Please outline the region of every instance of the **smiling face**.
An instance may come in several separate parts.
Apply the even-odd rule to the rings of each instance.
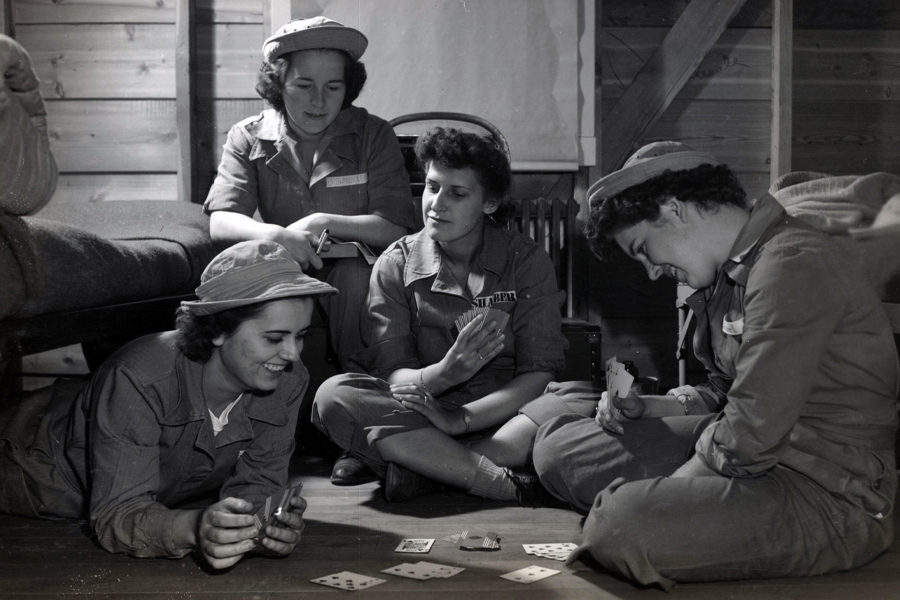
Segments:
[[[714,283],[721,264],[708,240],[707,232],[698,218],[699,214],[693,204],[670,199],[661,208],[659,220],[655,222],[646,220],[621,230],[613,236],[616,242],[628,256],[637,260],[644,266],[651,280],[655,280],[662,276],[668,276],[688,285],[694,289],[703,289]]]
[[[251,390],[260,391],[272,391],[278,386],[279,380],[291,364],[299,360],[303,345],[303,336],[309,326],[315,304],[311,298],[300,297],[271,301],[260,314],[243,322],[229,335],[221,335],[213,340],[214,348],[210,363],[216,370],[222,386],[238,394]]]
[[[426,234],[437,242],[461,248],[476,248],[481,242],[483,234],[482,228],[485,214],[489,214],[495,211],[499,202],[486,197],[483,188],[472,168],[454,169],[432,162],[428,166],[422,200],[422,213]]]
[[[345,70],[345,58],[339,50],[304,50],[295,52],[289,58],[290,66],[285,75],[282,95],[289,125],[298,138],[304,141],[317,141],[339,113],[346,93]]]

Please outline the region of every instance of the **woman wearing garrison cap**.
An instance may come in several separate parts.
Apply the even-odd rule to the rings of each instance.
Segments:
[[[25,516],[51,518],[89,518],[92,530],[105,550],[140,557],[182,557],[197,547],[214,568],[228,568],[257,545],[279,555],[289,554],[300,540],[306,503],[299,495],[290,499],[290,507],[260,532],[252,516],[266,498],[286,487],[299,407],[310,377],[300,360],[304,334],[310,322],[314,298],[337,290],[304,274],[286,249],[273,242],[248,240],[218,254],[203,273],[197,301],[181,303],[174,331],[143,336],[114,353],[86,384],[80,380],[51,386],[25,399],[0,437],[0,511]]]
[[[372,267],[361,257],[327,261],[325,267],[315,251],[315,242],[326,228],[330,236],[341,240],[364,242],[379,250],[409,232],[414,224],[414,211],[405,164],[396,138],[389,123],[353,105],[366,82],[366,70],[360,59],[368,44],[366,37],[357,30],[321,16],[289,22],[263,44],[263,58],[256,89],[272,108],[234,125],[228,135],[218,173],[203,208],[210,214],[211,237],[228,242],[265,238],[283,244],[306,271],[337,288],[341,293],[322,302],[329,321],[329,334],[343,370],[350,369],[349,357],[362,348],[359,319]],[[262,223],[252,218],[258,209]]]
[[[662,396],[600,397],[596,417],[565,415],[545,423],[538,431],[533,461],[545,488],[587,513],[580,552],[588,552],[605,568],[643,584],[669,588],[676,582],[817,575],[863,566],[892,544],[897,476],[894,449],[897,421],[898,362],[894,339],[874,287],[845,247],[791,216],[767,193],[751,204],[733,172],[710,155],[674,142],[659,142],[643,147],[619,170],[598,181],[589,191],[591,211],[585,234],[598,256],[623,255],[642,263],[651,279],[668,276],[697,290],[687,301],[697,321],[693,349],[709,375],[702,384],[677,388]]]

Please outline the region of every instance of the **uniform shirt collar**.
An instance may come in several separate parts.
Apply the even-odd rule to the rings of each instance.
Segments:
[[[413,235],[404,272],[404,285],[409,286],[416,280],[426,278],[438,274],[441,269],[441,261],[442,255],[439,245],[423,230]],[[476,265],[481,269],[501,276],[505,271],[508,260],[508,243],[499,229],[484,223],[483,228],[483,241],[480,253],[476,260]]]
[[[731,250],[728,259],[722,268],[725,274],[742,286],[746,286],[752,262],[747,260],[765,233],[775,224],[786,219],[787,215],[784,208],[768,193],[758,199],[751,210],[749,219],[739,233]]]

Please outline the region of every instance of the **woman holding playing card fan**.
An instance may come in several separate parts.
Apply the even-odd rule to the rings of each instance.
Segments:
[[[558,289],[550,257],[531,240],[502,226],[513,207],[507,196],[511,179],[509,159],[493,140],[454,129],[437,127],[423,134],[416,144],[416,155],[427,176],[421,207],[425,228],[392,244],[375,264],[362,323],[366,349],[355,357],[369,375],[347,374],[330,379],[321,386],[314,402],[312,422],[334,441],[385,479],[385,495],[389,501],[401,501],[436,489],[438,481],[489,498],[533,503],[538,492],[536,478],[504,469],[527,464],[536,424],[518,412],[564,370],[560,310],[563,294]]]
[[[197,548],[214,568],[230,567],[255,546],[285,556],[299,543],[306,503],[300,496],[285,493],[299,407],[310,377],[300,361],[304,334],[311,320],[314,298],[337,290],[302,273],[299,265],[281,245],[263,240],[236,244],[213,259],[202,275],[196,301],[182,303],[174,331],[140,337],[113,354],[88,382],[69,382],[46,388],[25,399],[0,437],[0,511],[25,516],[51,518],[87,518],[103,549],[139,557],[182,557]],[[272,517],[264,510],[267,498],[287,509]],[[262,511],[259,525],[253,517]]]

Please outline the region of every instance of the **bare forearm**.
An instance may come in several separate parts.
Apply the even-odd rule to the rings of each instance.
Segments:
[[[641,397],[644,402],[645,408],[642,418],[657,418],[669,416],[682,416],[686,414],[684,405],[674,396],[670,395],[649,395]],[[691,414],[707,414],[706,406],[699,403]]]
[[[539,396],[553,379],[551,373],[541,372],[530,372],[518,376],[498,390],[475,401],[468,403],[460,409],[470,417],[470,431],[478,431],[504,423],[516,415],[522,406]]]
[[[280,233],[284,231],[283,227],[277,225],[259,222],[248,216],[238,213],[227,211],[215,211],[210,216],[210,235],[213,240],[229,243],[236,243],[241,241],[262,239],[276,241]]]
[[[407,234],[407,230],[377,215],[363,215],[351,216],[322,213],[321,217],[329,230],[329,235],[344,241],[355,241],[362,242],[379,249],[383,249],[401,237]]]

